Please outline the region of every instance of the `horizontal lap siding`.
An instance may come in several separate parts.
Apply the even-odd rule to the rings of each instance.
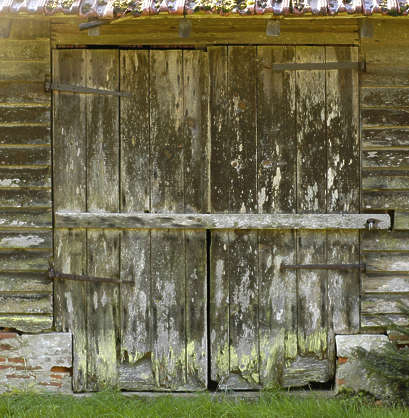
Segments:
[[[49,25],[46,21],[20,20],[11,21],[9,37],[0,39],[0,231],[0,327],[16,328],[28,332],[39,332],[52,328],[52,283],[47,277],[48,259],[51,254],[52,243],[51,190],[51,176],[50,95],[44,92],[44,80],[50,71],[50,56]]]
[[[409,200],[409,80],[408,76],[409,56],[407,55],[409,30],[406,26],[396,22],[384,22],[374,22],[374,38],[362,40],[362,51],[366,64],[366,72],[361,75],[361,117],[362,129],[361,140],[362,152],[361,156],[362,168],[362,197],[361,208],[362,212],[394,210],[395,214],[394,231],[364,232],[361,236],[361,253],[363,261],[367,263],[367,273],[362,275],[361,320],[361,330],[370,331],[386,325],[390,320],[400,323],[406,322],[398,309],[398,301],[409,300],[409,230]]]

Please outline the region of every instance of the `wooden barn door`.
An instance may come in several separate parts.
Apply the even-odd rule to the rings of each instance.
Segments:
[[[210,380],[220,388],[245,389],[276,385],[295,386],[331,380],[334,374],[334,333],[357,333],[359,326],[359,274],[358,270],[282,269],[283,265],[359,263],[358,230],[344,229],[333,223],[332,231],[308,221],[309,214],[333,214],[341,218],[359,212],[359,170],[357,70],[325,68],[326,63],[358,61],[355,47],[210,47],[207,51],[169,50],[56,50],[53,55],[54,123],[54,163],[53,174],[55,219],[54,270],[66,274],[109,278],[114,282],[55,280],[55,329],[74,332],[74,391],[90,391],[113,385],[128,390],[205,390]],[[280,214],[297,215],[299,220],[269,228],[260,217],[253,221],[231,223],[230,214],[275,216]],[[196,213],[216,217],[209,223]]]
[[[358,80],[357,69],[325,69],[326,63],[349,63],[358,61],[357,49],[346,47],[215,47],[209,49],[211,129],[211,209],[213,213],[306,214],[338,214],[359,213],[359,161]],[[243,230],[212,232],[211,239],[210,319],[211,379],[222,387],[245,389],[277,385],[300,386],[313,382],[327,382],[333,378],[335,365],[334,333],[356,333],[359,329],[359,272],[335,270],[281,270],[282,264],[359,263],[359,236],[357,230],[319,230],[305,223],[304,228],[297,231],[286,228],[265,231]],[[297,69],[299,64],[308,64],[302,69]]]
[[[55,287],[56,329],[74,331],[74,391],[98,390],[106,386],[118,386],[123,389],[150,390],[204,390],[207,386],[206,281],[206,231],[184,230],[155,230],[124,228],[121,223],[104,224],[91,221],[84,230],[75,215],[81,213],[141,213],[207,212],[207,54],[199,51],[54,50],[53,62],[54,108],[54,212],[73,212],[74,222],[58,227],[55,232],[55,271],[135,282],[136,284],[69,281],[57,281]],[[65,86],[82,86],[82,93],[62,91]],[[87,90],[88,88],[110,91],[111,95]],[[120,90],[130,94],[123,96],[113,95]]]

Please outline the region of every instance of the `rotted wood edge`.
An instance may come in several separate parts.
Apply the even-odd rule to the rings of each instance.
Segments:
[[[390,216],[386,214],[169,214],[125,213],[87,213],[58,211],[55,217],[57,228],[96,228],[107,229],[111,228],[128,229],[315,229],[325,230],[330,229],[367,229],[369,224],[374,229],[389,229],[391,224]]]

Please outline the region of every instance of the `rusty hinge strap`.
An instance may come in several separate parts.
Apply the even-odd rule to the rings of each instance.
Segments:
[[[72,280],[77,281],[101,282],[107,283],[122,284],[126,283],[131,284],[135,281],[127,280],[122,280],[106,278],[84,275],[69,274],[56,272],[51,266],[48,271],[49,278],[54,279]]]
[[[119,96],[123,96],[128,97],[132,95],[127,92],[113,91],[86,87],[80,86],[76,86],[65,84],[58,84],[47,81],[45,83],[45,91],[48,92],[52,90],[62,91],[75,93],[92,94],[104,95]]]
[[[364,71],[365,66],[365,62],[328,62],[324,63],[277,63],[270,66],[264,66],[264,68],[273,70],[274,71],[283,71],[288,70],[292,71],[301,70],[335,70],[352,69]]]
[[[282,270],[288,270],[313,269],[336,270],[352,270],[356,269],[364,272],[366,269],[366,264],[286,264],[282,264],[280,268]]]

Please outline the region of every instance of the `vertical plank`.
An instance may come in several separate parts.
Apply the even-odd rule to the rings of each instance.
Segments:
[[[134,286],[121,285],[120,291],[121,307],[121,364],[119,370],[119,383],[121,388],[129,390],[143,390],[152,389],[154,381],[151,363],[152,343],[150,309],[151,294],[150,289],[150,231],[143,231],[128,230],[121,233],[121,280],[134,280]],[[120,97],[120,127],[121,165],[120,210],[125,213],[150,211],[150,185],[149,162],[150,156],[149,117],[149,51],[120,50],[120,86],[122,91],[130,92],[132,97]]]
[[[87,157],[88,162],[87,181],[87,210],[92,211],[119,212],[119,109],[118,98],[113,96],[93,95],[87,98]],[[107,386],[116,386],[118,379],[117,360],[118,362],[117,343],[119,336],[119,290],[117,285],[100,283],[89,283],[88,288],[89,301],[87,309],[88,347],[88,390],[97,390]],[[105,277],[119,278],[119,232],[110,230],[87,230],[88,257],[87,262],[88,274]],[[117,50],[87,50],[87,87],[118,90],[119,86],[119,56]]]
[[[150,51],[150,111],[151,129],[150,133],[151,153],[151,211],[157,213],[184,212],[184,172],[183,168],[185,149],[183,130],[183,64],[181,51]],[[153,363],[154,374],[157,386],[174,390],[183,389],[186,383],[185,310],[185,241],[184,232],[174,231],[152,230],[151,235],[151,253],[154,255],[151,260],[152,299],[151,304],[153,323],[152,331]]]
[[[328,159],[327,188],[328,190],[327,213],[359,213],[359,187],[360,183],[359,166],[359,111],[358,88],[358,72],[354,70],[330,70],[326,71]],[[360,292],[359,271],[329,271],[328,278],[329,317],[332,334],[350,334],[359,332],[359,298]],[[359,231],[328,231],[327,235],[328,243],[328,263],[359,263]],[[326,61],[336,62],[358,61],[358,48],[346,47],[326,47]]]
[[[53,135],[54,147],[53,176],[54,210],[86,211],[86,96],[55,91],[53,95],[54,104],[53,109]],[[54,308],[55,326],[57,331],[69,331],[73,333],[73,391],[78,392],[86,390],[86,373],[87,367],[86,348],[87,344],[86,331],[86,284],[67,281],[57,281],[54,285]],[[84,274],[86,270],[86,231],[54,230],[54,253],[56,270],[66,273]],[[85,85],[86,81],[86,70],[85,51],[77,50],[53,51],[53,82],[58,83]]]
[[[199,51],[183,51],[183,99],[185,148],[184,165],[185,213],[205,213],[208,209],[208,75],[208,66],[207,53]],[[186,361],[187,383],[190,390],[203,390],[207,388],[208,373],[207,326],[207,254],[206,231],[185,231],[186,299]]]
[[[322,213],[326,211],[327,162],[325,96],[325,70],[303,70],[296,73],[297,139],[298,143],[297,164],[297,213]],[[327,381],[328,377],[327,350],[328,327],[327,320],[327,272],[323,270],[298,270],[298,352],[299,356],[320,360],[324,360],[324,368],[317,367],[314,374],[312,363],[299,373],[300,385],[304,377],[306,385],[309,381]],[[326,263],[326,233],[322,232],[305,230],[298,233],[297,242],[297,260],[299,264]],[[296,62],[321,63],[325,62],[325,49],[321,47],[296,47]]]
[[[228,90],[230,126],[228,132],[230,136],[230,162],[231,168],[229,181],[230,187],[229,212],[234,213],[257,213],[257,172],[256,157],[257,153],[256,120],[256,80],[254,76],[256,68],[256,47],[228,47]],[[249,389],[257,386],[259,382],[258,312],[258,264],[257,231],[231,231],[230,236],[229,267],[230,321],[229,330],[230,352],[230,375],[228,383],[229,387],[235,389]]]
[[[227,47],[208,47],[209,65],[209,96],[211,151],[210,173],[211,213],[229,212],[230,177],[231,165],[229,165],[230,157],[230,140],[229,129],[227,75],[228,56]],[[230,372],[229,331],[229,231],[211,231],[210,263],[209,303],[210,365],[210,380],[225,388]]]
[[[295,62],[295,47],[257,47],[258,60],[257,77],[257,151],[258,213],[294,213],[296,209],[296,170],[297,140],[295,118],[295,71],[274,72],[270,69],[273,63]],[[270,387],[282,383],[285,362],[294,360],[297,352],[297,315],[296,273],[290,270],[280,271],[281,263],[295,263],[295,232],[283,230],[281,231],[259,231],[259,288],[264,290],[259,292],[259,330],[260,352],[260,381],[263,387]]]

